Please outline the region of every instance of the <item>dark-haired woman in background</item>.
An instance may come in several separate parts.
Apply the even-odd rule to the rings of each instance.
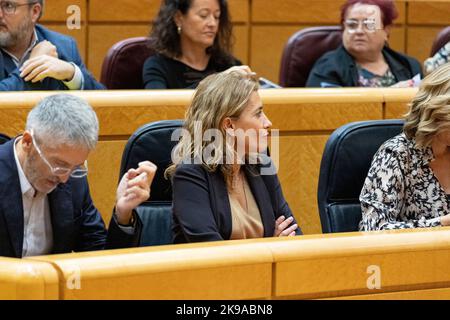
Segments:
[[[226,0],[164,0],[154,22],[150,36],[151,40],[150,46],[158,53],[146,60],[143,69],[143,81],[146,89],[172,89],[195,88],[202,79],[212,73],[224,71],[230,68],[251,71],[247,66],[241,66],[241,62],[232,56],[231,49],[232,27]]]
[[[311,87],[406,87],[415,85],[413,79],[416,75],[422,75],[420,63],[414,58],[404,55],[389,48],[387,43],[393,22],[398,15],[396,8],[392,0],[349,0],[341,7],[341,24],[343,28],[343,44],[335,50],[324,54],[315,64],[310,73],[306,86]]]

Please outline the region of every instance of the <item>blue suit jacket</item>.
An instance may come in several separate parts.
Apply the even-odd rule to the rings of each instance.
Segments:
[[[65,253],[73,251],[83,251],[98,250],[106,248],[110,249],[137,246],[139,242],[142,225],[137,215],[137,222],[134,235],[129,235],[120,229],[113,217],[107,232],[100,214],[93,204],[90,196],[87,178],[77,179],[70,178],[67,183],[58,185],[48,196],[53,234],[53,248],[52,253]],[[22,196],[17,168],[14,156],[14,139],[0,146],[0,256],[17,257],[22,257],[24,230],[24,220]]]
[[[81,59],[77,46],[76,41],[71,37],[54,32],[47,29],[40,25],[36,25],[36,31],[39,42],[46,40],[56,46],[59,58],[62,60],[75,63],[80,69],[84,77],[84,85],[82,89],[86,90],[105,89],[103,85],[96,81],[87,69]],[[0,50],[0,91],[15,91],[38,90],[65,90],[69,89],[61,81],[51,78],[47,78],[42,81],[37,83],[25,82],[20,76],[20,72],[9,55]]]
[[[220,169],[210,173],[200,164],[182,164],[177,167],[173,179],[173,242],[178,243],[229,240],[232,232],[232,215],[226,183]],[[286,218],[293,216],[291,211],[283,195],[280,183],[276,174],[270,175],[263,175],[255,174],[260,168],[256,166],[245,165],[244,170],[249,185],[259,209],[264,229],[264,237],[272,237],[275,229],[275,220],[283,214]],[[297,236],[303,234],[299,226],[296,231]],[[293,224],[297,223],[294,218]]]

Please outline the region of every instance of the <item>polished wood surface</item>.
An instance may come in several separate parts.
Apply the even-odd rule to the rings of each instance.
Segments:
[[[48,262],[55,266],[60,272],[60,295],[63,300],[80,299],[130,299],[134,300],[143,299],[258,299],[270,297],[272,286],[272,255],[268,247],[251,244],[221,245],[167,246],[148,248],[130,249],[80,254],[57,255],[33,258],[29,260]],[[64,285],[70,277],[74,275],[74,269],[80,275],[80,290],[73,290]]]
[[[448,298],[450,291],[450,275],[447,270],[450,262],[450,227],[429,229],[401,230],[365,233],[349,233],[228,241],[187,244],[46,256],[28,258],[23,261],[47,263],[59,272],[59,299],[278,299],[413,299]],[[372,282],[375,268],[379,282],[375,287]],[[79,283],[79,288],[74,290],[70,285],[75,278]]]
[[[284,194],[295,216],[306,234],[321,233],[317,204],[317,188],[320,164],[323,149],[330,133],[338,127],[349,122],[388,118],[399,118],[406,110],[406,106],[415,93],[417,89],[390,89],[334,88],[332,89],[294,89],[264,90],[260,91],[266,113],[273,123],[273,129],[279,129],[279,154],[274,144],[272,148],[272,155],[278,168]],[[119,171],[123,148],[129,136],[141,126],[149,122],[167,119],[183,119],[193,93],[191,90],[171,90],[169,91],[116,91],[74,92],[70,93],[87,99],[94,108],[98,116],[100,124],[100,140],[96,149],[89,157],[89,180],[94,202],[108,223],[115,200],[115,190],[119,177]],[[49,92],[27,92],[25,93],[5,93],[0,95],[0,131],[13,137],[23,131],[27,114],[32,107],[44,97],[55,93]]]

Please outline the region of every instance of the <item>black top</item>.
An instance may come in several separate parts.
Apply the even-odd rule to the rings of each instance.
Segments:
[[[214,73],[223,71],[233,66],[242,64],[238,59],[233,58],[234,61],[230,64],[220,64],[210,59],[210,60],[205,70],[197,70],[179,61],[170,58],[161,54],[156,54],[147,59],[144,64],[143,71],[143,81],[145,89],[192,89],[196,88],[200,81],[209,75]]]
[[[182,164],[177,167],[172,181],[173,191],[173,243],[199,242],[223,240],[229,240],[232,232],[232,215],[226,183],[220,170],[210,172],[199,164]],[[283,215],[287,218],[293,215],[283,195],[280,183],[276,174],[265,174],[256,167],[245,165],[244,170],[247,180],[260,212],[264,230],[264,238],[273,236],[275,225],[275,221],[279,216]],[[296,231],[297,235],[303,234],[299,226]],[[292,224],[297,223],[294,218]]]
[[[325,53],[322,57],[317,60],[312,69],[307,80],[306,87],[358,87],[358,69],[355,60],[342,45],[335,50]],[[397,82],[407,80],[412,78],[419,73],[423,76],[420,63],[415,59],[395,51],[385,46],[382,51],[384,57]]]

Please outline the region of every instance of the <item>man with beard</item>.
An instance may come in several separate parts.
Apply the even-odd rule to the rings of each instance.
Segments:
[[[47,29],[37,23],[43,12],[44,0],[0,0],[0,91],[46,90],[81,90],[104,89],[103,85],[96,81],[83,64],[74,39]]]
[[[17,258],[47,254],[138,246],[142,224],[134,209],[150,196],[150,186],[156,171],[156,166],[148,161],[141,162],[138,168],[129,170],[122,178],[117,189],[115,209],[107,232],[100,214],[92,202],[86,177],[88,172],[87,157],[98,141],[98,121],[95,113],[86,101],[72,95],[60,94],[45,98],[29,113],[24,134],[0,146],[0,255]]]

